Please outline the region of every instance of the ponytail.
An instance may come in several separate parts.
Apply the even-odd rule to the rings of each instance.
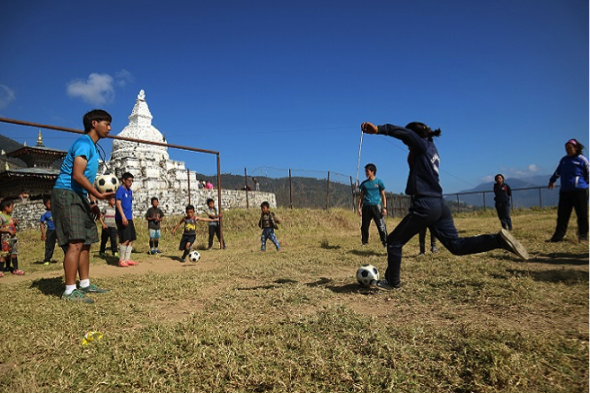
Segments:
[[[410,122],[405,128],[413,131],[421,137],[424,138],[428,138],[431,142],[434,137],[438,137],[442,134],[440,128],[433,131],[430,127],[420,122]]]

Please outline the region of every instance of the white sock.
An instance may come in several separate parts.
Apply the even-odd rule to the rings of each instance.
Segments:
[[[65,288],[64,294],[67,295],[71,294],[73,291],[77,289],[77,287],[74,283],[74,285],[66,285]]]
[[[88,279],[83,279],[85,280],[80,280],[80,288],[84,288],[89,286],[90,284],[90,280]]]
[[[132,245],[128,245],[127,247],[126,254],[126,260],[130,260],[132,248]]]
[[[127,246],[121,244],[120,247],[120,260],[125,260]]]

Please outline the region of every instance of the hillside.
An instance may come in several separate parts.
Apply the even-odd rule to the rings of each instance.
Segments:
[[[327,185],[327,179],[322,179],[299,177],[292,177],[293,207],[300,207],[321,209],[326,207]],[[260,191],[270,192],[275,193],[278,206],[285,207],[289,207],[290,203],[290,190],[288,177],[278,178],[273,178],[257,176],[260,186]],[[352,207],[352,198],[350,185],[340,184],[342,183],[330,182],[329,207],[340,207],[347,208]],[[221,174],[221,184],[224,189],[240,190],[244,188],[244,177],[242,176],[227,174]],[[215,176],[208,176],[201,174],[197,174],[197,178],[206,180],[216,185],[217,181]],[[250,187],[254,186],[250,178],[248,179]]]

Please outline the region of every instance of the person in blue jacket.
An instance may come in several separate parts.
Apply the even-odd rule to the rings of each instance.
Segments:
[[[578,241],[588,241],[588,233],[589,229],[588,218],[589,163],[588,159],[582,155],[584,147],[580,142],[575,139],[571,139],[564,144],[567,155],[562,158],[556,170],[550,179],[548,189],[554,189],[556,180],[561,177],[561,184],[559,196],[557,224],[554,234],[548,242],[561,242],[566,234],[568,225],[573,207],[576,211],[578,226]]]
[[[409,213],[387,237],[388,264],[384,280],[377,281],[375,285],[378,289],[387,290],[393,290],[401,287],[400,274],[403,246],[414,236],[424,229],[429,228],[433,235],[452,253],[456,255],[464,255],[480,253],[496,249],[505,249],[526,260],[529,256],[526,250],[507,230],[503,229],[497,234],[487,234],[470,237],[460,238],[454,224],[450,209],[445,203],[439,180],[440,158],[432,137],[438,137],[441,133],[440,129],[433,131],[425,124],[418,122],[413,122],[404,127],[389,125],[376,126],[370,123],[362,123],[361,128],[364,133],[386,135],[400,140],[409,147],[410,152],[408,156],[409,172],[405,193],[411,197]]]
[[[512,231],[512,222],[510,214],[510,206],[511,198],[512,194],[510,186],[504,182],[505,178],[502,174],[497,174],[495,177],[495,183],[493,189],[495,196],[494,198],[495,202],[495,207],[502,226],[502,228]]]

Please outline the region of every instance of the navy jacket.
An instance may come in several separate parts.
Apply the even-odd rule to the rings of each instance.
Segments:
[[[589,163],[587,158],[582,155],[578,155],[574,156],[566,156],[562,158],[556,170],[550,180],[551,183],[555,183],[558,178],[561,177],[561,185],[560,192],[569,192],[581,189],[588,189],[589,185]]]
[[[407,182],[405,193],[412,196],[442,197],[442,188],[439,182],[439,171],[440,159],[435,145],[431,138],[423,138],[411,130],[398,126],[386,124],[378,127],[378,134],[387,135],[400,140],[409,148],[410,152],[408,160],[410,171]]]
[[[505,183],[504,182],[501,186],[496,183],[495,183],[493,188],[495,196],[494,199],[496,203],[501,204],[509,204],[510,202],[511,192],[511,188]]]

